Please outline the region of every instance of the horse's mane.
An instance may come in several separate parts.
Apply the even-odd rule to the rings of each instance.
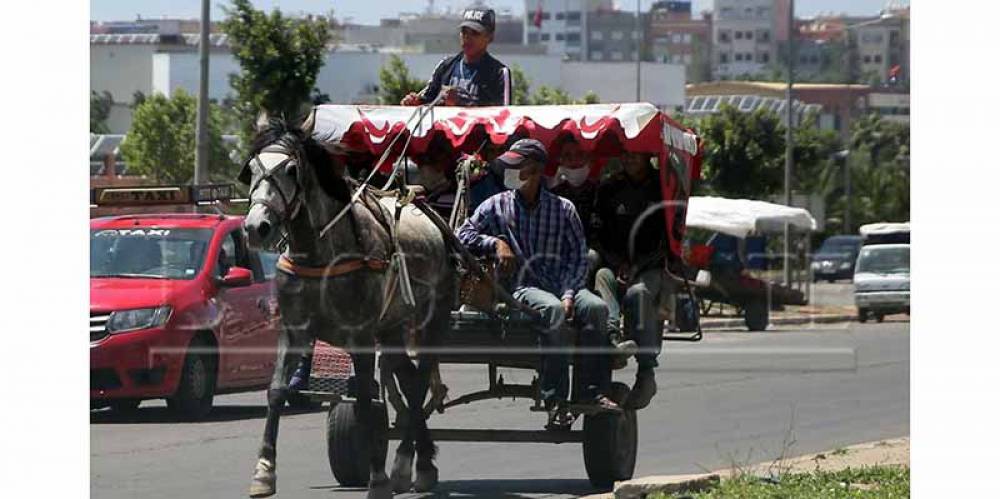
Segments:
[[[268,119],[266,125],[258,129],[251,143],[251,156],[256,156],[266,147],[276,145],[280,146],[298,157],[300,162],[306,161],[314,172],[320,187],[327,195],[342,202],[347,202],[350,197],[350,190],[345,179],[336,175],[333,161],[329,153],[324,147],[298,127],[289,124],[282,118],[273,117]]]

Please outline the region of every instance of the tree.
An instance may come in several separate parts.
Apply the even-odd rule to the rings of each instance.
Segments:
[[[703,181],[697,188],[707,193],[731,197],[762,199],[779,192],[783,184],[784,127],[775,113],[759,109],[751,113],[744,113],[726,104],[719,112],[702,118],[695,128],[704,139],[705,149],[702,171]]]
[[[241,68],[240,73],[230,75],[230,84],[236,93],[235,108],[242,123],[242,140],[245,145],[252,133],[256,116],[262,111],[291,120],[296,119],[308,109],[319,72],[325,61],[327,45],[331,38],[328,19],[322,18],[310,18],[298,19],[286,17],[277,8],[269,14],[253,8],[249,0],[232,0],[232,6],[226,9],[226,18],[221,24],[222,30],[227,34],[232,52]]]
[[[379,70],[379,103],[386,105],[398,105],[405,96],[412,92],[419,92],[424,86],[424,82],[411,76],[408,67],[399,55],[392,54],[386,65]]]
[[[550,87],[546,85],[540,85],[531,96],[529,100],[530,105],[556,105],[573,104],[574,100],[563,89]]]
[[[909,220],[909,192],[910,188],[909,175],[909,128],[905,125],[884,120],[873,113],[853,123],[849,161],[852,190],[851,211],[852,221],[858,225],[871,222]],[[844,211],[843,203],[836,206],[840,214]]]
[[[134,110],[132,125],[121,146],[121,153],[131,172],[151,177],[157,182],[182,184],[191,181],[195,160],[196,138],[195,134],[197,106],[196,98],[179,88],[170,99],[159,92],[148,97]],[[220,129],[222,120],[218,106],[211,105],[209,119],[209,179],[233,179],[235,166],[229,159],[221,139]]]
[[[530,89],[531,81],[526,75],[520,65],[514,64],[509,67],[512,80],[512,105],[528,105],[530,97]]]
[[[129,107],[133,111],[139,106],[144,103],[147,97],[142,91],[136,90],[133,94],[133,98],[132,102]]]
[[[113,97],[108,91],[104,91],[100,94],[92,90],[90,100],[90,133],[103,134],[109,133],[109,129],[107,123],[113,103]]]

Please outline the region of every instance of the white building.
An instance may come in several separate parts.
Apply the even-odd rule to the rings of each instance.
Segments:
[[[586,59],[588,41],[586,35],[588,13],[601,9],[610,10],[614,9],[613,0],[525,0],[524,31],[524,43],[530,45],[540,44],[546,46],[549,54],[557,54],[571,60],[581,60]],[[541,6],[540,26],[535,26],[536,16]]]
[[[168,94],[181,87],[194,95],[198,90],[199,64],[194,35],[180,44],[164,44],[154,35],[93,35],[91,39],[91,90],[111,92],[115,104],[109,124],[112,133],[126,133],[131,123],[130,103],[136,91],[148,95],[156,92]],[[379,71],[394,53],[403,59],[412,75],[427,79],[445,54],[403,52],[397,49],[350,46],[341,46],[329,52],[315,85],[336,103],[372,103],[376,101]],[[635,63],[575,63],[563,61],[561,56],[553,54],[510,54],[497,56],[507,64],[520,66],[535,88],[541,85],[562,88],[575,97],[581,97],[592,90],[605,102],[631,102],[635,100]],[[683,65],[642,63],[642,99],[667,109],[675,109],[684,105],[685,73]],[[225,35],[213,35],[210,54],[209,97],[220,102],[232,94],[228,76],[239,71],[239,66],[225,45]]]
[[[776,58],[776,48],[775,37],[777,27],[775,17],[775,0],[714,0],[714,14],[712,26],[712,45],[713,77],[720,78],[753,75],[764,71]]]

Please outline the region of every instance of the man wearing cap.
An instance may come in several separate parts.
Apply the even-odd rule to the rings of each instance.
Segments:
[[[534,139],[521,139],[496,160],[504,167],[504,183],[510,190],[489,197],[458,230],[458,239],[475,254],[497,258],[502,272],[515,276],[512,296],[540,313],[542,319],[539,330],[543,350],[540,380],[542,397],[549,412],[549,429],[567,428],[574,419],[567,408],[569,351],[573,346],[562,327],[568,320],[577,328],[579,337],[577,344],[584,347],[606,347],[607,307],[601,299],[585,288],[587,246],[582,223],[571,202],[552,193],[544,186],[543,175],[547,154],[543,145]],[[610,367],[608,354],[583,354],[577,366],[583,391],[578,403],[596,403],[606,410],[618,410],[617,405],[605,396],[610,388]]]
[[[427,104],[435,100],[441,92],[445,92],[444,105],[451,106],[500,106],[511,105],[512,83],[510,69],[487,52],[488,45],[493,41],[495,28],[495,13],[492,9],[478,7],[467,9],[463,15],[463,21],[459,26],[462,53],[442,59],[425,88],[418,93],[411,93],[402,99],[401,105],[412,106]]]

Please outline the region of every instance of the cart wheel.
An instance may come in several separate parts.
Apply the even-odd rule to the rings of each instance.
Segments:
[[[746,303],[744,307],[744,316],[746,325],[750,331],[762,331],[766,329],[769,321],[769,311],[766,301],[762,300],[757,300]]]
[[[610,488],[615,481],[632,479],[635,467],[638,442],[636,410],[625,410],[623,414],[605,414],[584,416],[584,433],[583,446],[584,462],[589,480],[596,487],[604,489]],[[627,398],[629,388],[625,385],[617,382],[613,384],[611,398],[620,404]]]
[[[868,311],[865,309],[859,309],[858,312],[858,319],[860,323],[864,323],[867,322],[868,318]]]
[[[355,410],[355,402],[340,402],[333,405],[328,413],[327,426],[327,447],[329,464],[334,477],[342,486],[358,487],[367,485],[369,478],[370,445],[364,438]],[[375,414],[374,422],[381,426],[382,437],[377,450],[385,458],[388,449],[387,432],[388,425],[386,409],[383,403],[373,401],[372,408]]]

